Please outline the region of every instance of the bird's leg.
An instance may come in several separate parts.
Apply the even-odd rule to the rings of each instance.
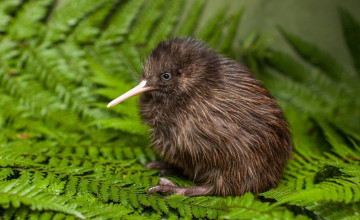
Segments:
[[[178,186],[170,180],[169,180],[165,178],[160,178],[157,186],[152,187],[148,189],[148,192],[154,193],[157,192],[172,194],[188,196],[201,196],[210,195],[212,190],[212,187],[208,186],[200,186],[184,187],[180,187]]]
[[[145,165],[144,167],[148,169],[161,169],[160,174],[160,176],[175,174],[181,174],[181,171],[177,168],[165,162],[159,161],[154,161],[156,162],[151,162]]]

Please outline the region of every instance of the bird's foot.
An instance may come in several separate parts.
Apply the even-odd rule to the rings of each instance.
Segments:
[[[213,188],[206,186],[200,186],[184,187],[180,187],[178,186],[170,180],[165,178],[160,178],[157,186],[151,187],[147,190],[148,192],[152,193],[156,193],[156,192],[172,194],[188,196],[199,196],[210,195],[211,193],[211,189]]]
[[[165,162],[159,161],[154,161],[156,162],[151,162],[145,165],[144,167],[148,169],[161,169],[159,176],[160,174],[160,176],[176,174],[181,174],[181,171],[177,168],[176,168]]]

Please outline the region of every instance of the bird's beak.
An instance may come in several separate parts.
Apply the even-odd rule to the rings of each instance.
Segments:
[[[111,107],[112,107],[133,96],[147,91],[155,89],[153,88],[155,87],[147,86],[146,85],[147,81],[145,80],[143,80],[135,87],[123,94],[117,98],[111,101],[107,106],[108,108]]]

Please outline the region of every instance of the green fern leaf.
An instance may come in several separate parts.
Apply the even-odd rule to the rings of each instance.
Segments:
[[[124,36],[129,32],[131,25],[133,21],[140,11],[144,4],[144,0],[136,0],[134,1],[130,1],[121,6],[120,8],[111,18],[106,29],[102,31],[100,39],[97,44],[99,46],[103,45],[107,45],[121,42],[124,40]]]
[[[98,120],[91,123],[90,125],[98,125],[103,127],[104,128],[112,128],[126,132],[128,132],[131,134],[146,135],[147,133],[148,127],[144,125],[141,124],[140,120],[135,120],[135,118],[125,118],[121,119],[117,118],[109,118],[111,119]],[[136,122],[138,123],[133,123]]]
[[[53,0],[38,0],[36,1],[29,1],[22,5],[21,10],[17,12],[15,19],[13,20],[11,24],[8,28],[8,33],[11,38],[16,40],[20,40],[32,37],[37,34],[43,27],[40,22],[47,14],[47,8],[56,2]]]
[[[58,9],[54,13],[49,20],[47,24],[47,31],[45,40],[47,41],[53,42],[64,41],[68,35],[68,33],[72,31],[79,23],[79,22],[98,10],[102,8],[103,4],[109,1],[107,0],[79,0],[77,1],[69,1]]]
[[[357,21],[355,19],[348,11],[344,9],[340,9],[340,15],[342,26],[344,36],[354,64],[355,69],[357,70],[358,74],[360,74],[360,45],[359,41],[360,35],[360,23]]]
[[[353,150],[351,146],[348,146],[341,136],[330,126],[324,122],[318,121],[325,134],[325,136],[330,144],[332,145],[334,153],[336,153],[340,156],[344,158],[354,157],[359,158],[360,158],[360,151]]]
[[[325,219],[351,219],[355,220],[358,219],[359,215],[358,211],[360,207],[359,203],[354,203],[346,205],[342,203],[335,203],[317,202],[317,203],[307,207],[308,209],[312,211],[318,215],[323,217]]]
[[[229,29],[225,34],[227,35],[225,35],[220,47],[222,51],[231,51],[232,49],[232,45],[235,39],[240,21],[244,10],[242,9],[232,15],[230,19]]]
[[[0,180],[6,179],[7,178],[13,175],[14,175],[14,170],[11,168],[1,168],[0,171]]]
[[[12,18],[11,13],[12,13],[18,9],[21,5],[22,0],[4,0],[0,6],[0,32],[5,32]]]
[[[308,61],[314,65],[318,67],[335,79],[342,79],[345,77],[349,77],[349,72],[342,67],[335,59],[331,57],[325,52],[321,50],[314,45],[312,45],[289,33],[281,29],[280,29],[282,34],[285,38],[296,51]]]
[[[159,0],[157,1],[149,1],[143,10],[141,14],[142,19],[137,21],[132,28],[132,32],[129,35],[129,40],[135,45],[144,43],[146,39],[148,36],[150,30],[158,19],[160,19],[162,9],[163,9],[165,2],[164,0]]]
[[[207,42],[209,45],[216,46],[219,42],[222,35],[222,30],[216,27],[219,27],[223,25],[224,25],[226,21],[225,22],[226,17],[225,14],[226,8],[222,8],[224,9],[219,10],[213,18],[209,21],[208,22],[206,26],[202,27],[202,29],[195,35],[201,39],[208,39]]]
[[[45,194],[40,190],[34,186],[30,187],[27,186],[28,182],[27,177],[22,178],[24,179],[19,179],[11,181],[2,181],[0,184],[0,202],[3,207],[9,207],[11,201],[11,205],[15,208],[18,208],[22,204],[30,207],[31,210],[50,210],[63,212],[68,214],[77,216],[79,218],[84,219],[85,217],[73,207],[66,204],[68,201],[70,199],[62,196],[50,195]]]
[[[195,27],[196,28],[197,27],[199,19],[197,18],[201,17],[203,10],[205,6],[205,0],[197,0],[199,1],[195,1],[191,6],[191,7],[185,17],[188,18],[181,22],[180,26],[176,32],[176,35],[179,36],[189,36],[193,35]]]
[[[174,30],[180,14],[184,4],[184,0],[181,0],[177,1],[170,1],[166,6],[164,10],[165,11],[162,16],[159,23],[153,31],[153,33],[151,37],[147,43],[147,47],[150,51],[151,50],[162,40],[166,39]]]
[[[100,35],[106,21],[108,17],[107,16],[113,12],[111,12],[116,2],[117,1],[107,1],[102,5],[95,11],[86,19],[84,19],[80,20],[78,24],[75,28],[68,36],[68,42],[73,40],[81,44],[85,44],[94,43],[94,40]]]
[[[248,219],[310,219],[304,216],[294,216],[291,212],[286,209],[282,207],[274,207],[269,205],[269,203],[263,203],[259,201],[255,200],[254,196],[250,193],[246,193],[241,197],[237,197],[233,198],[231,197],[227,199],[227,204],[230,208],[230,212],[223,215],[220,217],[227,219],[232,219],[238,217],[236,216],[241,216],[241,218]]]

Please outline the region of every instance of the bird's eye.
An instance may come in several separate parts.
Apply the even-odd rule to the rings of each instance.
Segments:
[[[161,75],[162,79],[167,80],[169,80],[171,78],[171,74],[169,73],[164,73]]]

